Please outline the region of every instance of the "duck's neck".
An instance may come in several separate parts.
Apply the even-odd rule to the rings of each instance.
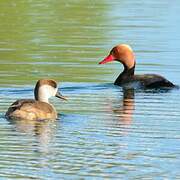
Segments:
[[[49,102],[47,98],[42,96],[43,97],[40,96],[35,100],[39,101],[44,102],[49,104]]]
[[[43,85],[39,87],[36,87],[34,91],[35,100],[47,103],[49,103],[49,98],[52,96],[53,92],[52,92],[54,89],[48,85]]]
[[[49,103],[49,99],[48,101],[49,97],[48,99],[47,94],[43,93],[43,94],[38,91],[39,92],[35,91],[34,93],[35,97],[36,102],[37,101],[46,102],[44,103]]]
[[[126,65],[122,64],[124,65],[124,69],[122,73],[120,73],[120,74],[114,83],[116,85],[122,85],[122,84],[127,82],[133,78],[135,69],[135,64],[132,68],[128,68]]]

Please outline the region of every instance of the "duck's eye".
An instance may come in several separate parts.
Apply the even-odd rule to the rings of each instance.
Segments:
[[[111,50],[110,54],[114,56],[115,55],[114,50]]]

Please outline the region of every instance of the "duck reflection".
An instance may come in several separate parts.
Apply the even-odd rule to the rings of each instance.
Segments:
[[[123,89],[123,95],[122,104],[118,105],[118,107],[115,107],[113,110],[113,111],[117,116],[118,114],[118,116],[123,123],[124,124],[131,124],[132,122],[133,117],[133,113],[135,109],[134,94],[135,94],[134,89]]]
[[[22,133],[26,133],[28,135],[34,136],[36,137],[38,141],[40,146],[44,149],[49,149],[47,148],[46,148],[54,136],[56,127],[56,121],[46,120],[38,120],[40,121],[34,120],[30,120],[32,121],[26,120],[21,120],[17,119],[19,120],[9,120],[10,123],[14,125],[16,130]]]

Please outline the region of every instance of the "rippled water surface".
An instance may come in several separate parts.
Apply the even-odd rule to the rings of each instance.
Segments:
[[[69,0],[64,1],[52,0],[22,0],[16,1],[8,0],[0,0],[0,120],[0,178],[5,179],[21,178],[26,179],[157,179],[180,179],[179,167],[180,163],[180,90],[123,90],[119,87],[114,86],[113,82],[124,67],[116,62],[105,65],[97,65],[109,52],[112,47],[119,43],[126,43],[131,45],[135,51],[137,60],[136,73],[157,73],[163,75],[176,84],[180,86],[180,33],[179,18],[180,4],[177,0],[172,2],[163,0],[139,1],[128,0],[124,1],[91,1]],[[68,96],[69,100],[65,102],[52,98],[51,100],[58,112],[58,121],[42,121],[38,122],[18,121],[10,122],[3,117],[9,105],[18,98],[33,98],[33,91],[36,80],[42,78],[50,78],[58,80],[62,94]]]

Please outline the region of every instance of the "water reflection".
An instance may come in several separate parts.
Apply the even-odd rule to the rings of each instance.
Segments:
[[[120,120],[125,124],[130,124],[132,123],[133,113],[135,108],[134,101],[134,89],[123,89],[123,94],[122,105],[120,105],[120,107],[114,109],[113,112],[118,115],[119,118],[120,116]]]
[[[144,90],[138,89],[140,90],[134,89],[125,89],[125,88],[121,90],[123,93],[121,102],[115,103],[118,104],[112,111],[114,112],[121,122],[122,123],[127,125],[132,123],[134,115],[135,107],[135,94],[139,96],[140,94],[140,96],[145,98],[149,96],[152,96],[153,94],[158,96],[158,94],[162,94],[171,92],[172,91],[177,89],[168,88],[154,89],[148,89]]]
[[[180,84],[179,72],[180,74],[179,47],[180,37],[179,30],[178,1],[170,4],[166,1],[135,1],[131,0],[123,1],[79,1],[68,0],[64,3],[57,0],[52,1],[36,0],[27,1],[23,0],[13,1],[1,0],[1,9],[0,49],[1,53],[0,62],[1,87],[9,87],[0,91],[1,99],[1,114],[3,114],[12,100],[21,96],[28,97],[32,95],[32,84],[39,78],[49,77],[65,83],[65,94],[73,95],[69,103],[63,104],[55,103],[58,112],[66,114],[61,118],[61,122],[31,122],[31,123],[19,121],[9,125],[5,119],[1,117],[0,134],[0,177],[12,179],[18,178],[26,179],[110,179],[115,177],[119,179],[154,179],[158,177],[162,179],[176,179],[179,175],[179,146],[177,142],[179,138],[180,97],[178,90],[162,94],[150,91],[136,92],[126,91],[108,86],[93,86],[92,83],[108,83],[115,79],[120,67],[115,64],[100,67],[96,64],[112,46],[119,43],[127,43],[134,47],[137,55],[138,62],[137,74],[150,73],[155,72],[163,75],[177,84]],[[24,89],[17,92],[14,86]],[[30,85],[31,88],[26,89],[25,85]],[[76,85],[71,84],[73,81]]]
[[[135,89],[122,89],[119,87],[115,89],[114,90],[112,99],[109,100],[109,97],[106,101],[103,112],[102,118],[105,119],[107,124],[106,125],[107,127],[111,127],[110,130],[111,135],[112,133],[116,136],[123,136],[128,134],[130,129],[131,129],[131,126],[133,126],[133,122],[135,107]]]
[[[56,121],[45,120],[37,121],[22,120],[18,119],[20,120],[9,120],[11,124],[15,125],[14,126],[16,131],[23,133],[36,137],[39,143],[39,147],[41,147],[41,151],[48,151],[48,146],[51,141],[53,138],[55,134]]]

